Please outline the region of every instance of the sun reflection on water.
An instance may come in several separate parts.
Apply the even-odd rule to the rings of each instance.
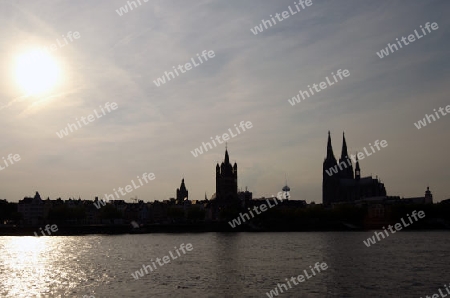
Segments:
[[[0,258],[0,297],[60,297],[59,293],[63,292],[72,297],[75,296],[73,290],[77,287],[86,285],[87,277],[78,267],[77,258],[80,252],[73,251],[69,246],[75,239],[68,237],[32,237],[2,237],[0,240],[0,251],[2,255]]]

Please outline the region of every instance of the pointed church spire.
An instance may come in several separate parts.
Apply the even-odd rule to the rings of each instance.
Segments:
[[[332,146],[331,139],[330,131],[328,131],[328,135],[327,152],[327,159],[335,159]]]
[[[356,180],[360,180],[360,168],[358,156],[358,151],[356,154],[356,159],[355,174],[355,178]]]
[[[348,155],[347,145],[346,143],[345,134],[343,131],[343,142],[341,156],[341,160],[343,160],[347,159]]]
[[[183,177],[180,188],[177,188],[176,194],[176,198],[177,204],[182,204],[180,203],[188,199],[188,189],[187,191],[185,184],[184,179]]]
[[[345,133],[343,131],[343,140],[341,156],[339,160],[339,164],[343,163],[347,163],[348,165],[346,168],[341,171],[340,172],[340,177],[346,179],[354,179],[354,172],[351,160],[349,158],[346,141],[345,137]]]
[[[226,145],[225,159],[224,163],[227,164],[229,164],[229,155],[227,150],[227,146]]]

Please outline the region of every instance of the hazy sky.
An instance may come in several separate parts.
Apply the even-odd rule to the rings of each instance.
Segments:
[[[450,147],[448,130],[450,116],[445,116],[419,130],[413,124],[435,109],[450,105],[449,62],[449,1],[314,1],[312,5],[256,35],[249,31],[271,15],[294,8],[294,1],[183,1],[151,0],[121,16],[115,11],[126,4],[125,0],[70,1],[0,0],[0,105],[0,158],[13,154],[20,154],[21,160],[0,171],[0,199],[15,201],[39,191],[42,197],[92,199],[128,184],[140,174],[153,172],[157,178],[123,198],[136,197],[145,201],[162,200],[174,196],[183,176],[191,199],[200,199],[215,192],[215,163],[223,161],[225,146],[220,145],[195,158],[190,151],[243,121],[251,121],[254,127],[228,141],[230,160],[238,163],[238,185],[253,192],[254,197],[273,195],[282,188],[286,173],[292,198],[322,202],[322,164],[326,153],[327,131],[331,130],[334,152],[337,158],[341,155],[342,131],[346,133],[349,150],[352,154],[378,139],[388,141],[387,147],[360,162],[363,175],[378,175],[385,184],[388,195],[421,196],[429,184],[436,202],[450,197],[449,179]],[[14,60],[30,49],[50,46],[69,32],[79,32],[80,38],[50,53],[60,66],[62,82],[45,95],[25,96],[14,80]],[[350,76],[294,106],[287,101],[313,83],[319,83],[339,69],[349,69]],[[437,22],[440,28],[381,59],[375,54],[397,38],[412,34],[427,22]],[[158,87],[152,82],[175,66],[189,62],[204,50],[214,50],[215,57]],[[107,102],[116,102],[119,108],[61,139],[55,134],[82,116],[86,117]]]

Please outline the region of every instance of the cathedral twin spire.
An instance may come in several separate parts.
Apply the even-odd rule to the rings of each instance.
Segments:
[[[328,131],[328,135],[327,152],[327,158],[335,159],[332,146],[330,131]],[[343,131],[343,142],[341,156],[340,160],[343,160],[348,158],[348,151],[345,137],[345,133]]]
[[[330,131],[328,131],[327,153],[327,157],[326,158],[325,163],[327,163],[327,168],[330,164],[332,166],[337,164],[337,162],[333,152]],[[345,137],[345,133],[343,131],[343,140],[342,147],[341,156],[339,160],[339,164],[344,163],[348,163],[349,159],[348,154],[348,150]],[[341,178],[345,178],[352,179],[354,178],[353,167],[350,160],[350,164],[349,166],[344,168],[341,172]],[[359,167],[359,162],[357,162],[357,168],[360,172]]]
[[[332,145],[330,131],[328,131],[328,135],[327,152],[327,158],[325,159],[330,160],[334,160],[336,163],[336,160],[334,156]]]
[[[346,143],[345,134],[343,131],[343,143],[342,147],[341,158],[340,160],[344,160],[348,158],[347,144]]]
[[[358,154],[356,154],[356,160],[354,155],[349,156],[345,135],[343,133],[342,149],[338,164],[333,152],[330,133],[329,131],[328,133],[327,156],[323,163],[322,199],[324,204],[330,204],[340,202],[352,202],[365,197],[378,196],[386,196],[386,190],[383,183],[378,180],[371,177],[365,177],[364,181],[360,181],[361,177],[361,171],[358,158]],[[355,171],[353,172],[353,161],[355,164]]]

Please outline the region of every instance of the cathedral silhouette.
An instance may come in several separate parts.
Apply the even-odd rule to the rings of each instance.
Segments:
[[[386,196],[386,190],[384,185],[377,177],[376,179],[371,176],[361,177],[361,172],[359,162],[360,161],[356,160],[355,170],[353,170],[352,160],[349,158],[345,136],[343,132],[343,141],[341,155],[338,163],[334,155],[331,140],[330,132],[328,132],[327,155],[323,163],[323,175],[322,194],[323,204],[328,204],[340,202],[351,202],[364,198],[382,196]],[[339,167],[337,173],[330,175],[330,169]]]

